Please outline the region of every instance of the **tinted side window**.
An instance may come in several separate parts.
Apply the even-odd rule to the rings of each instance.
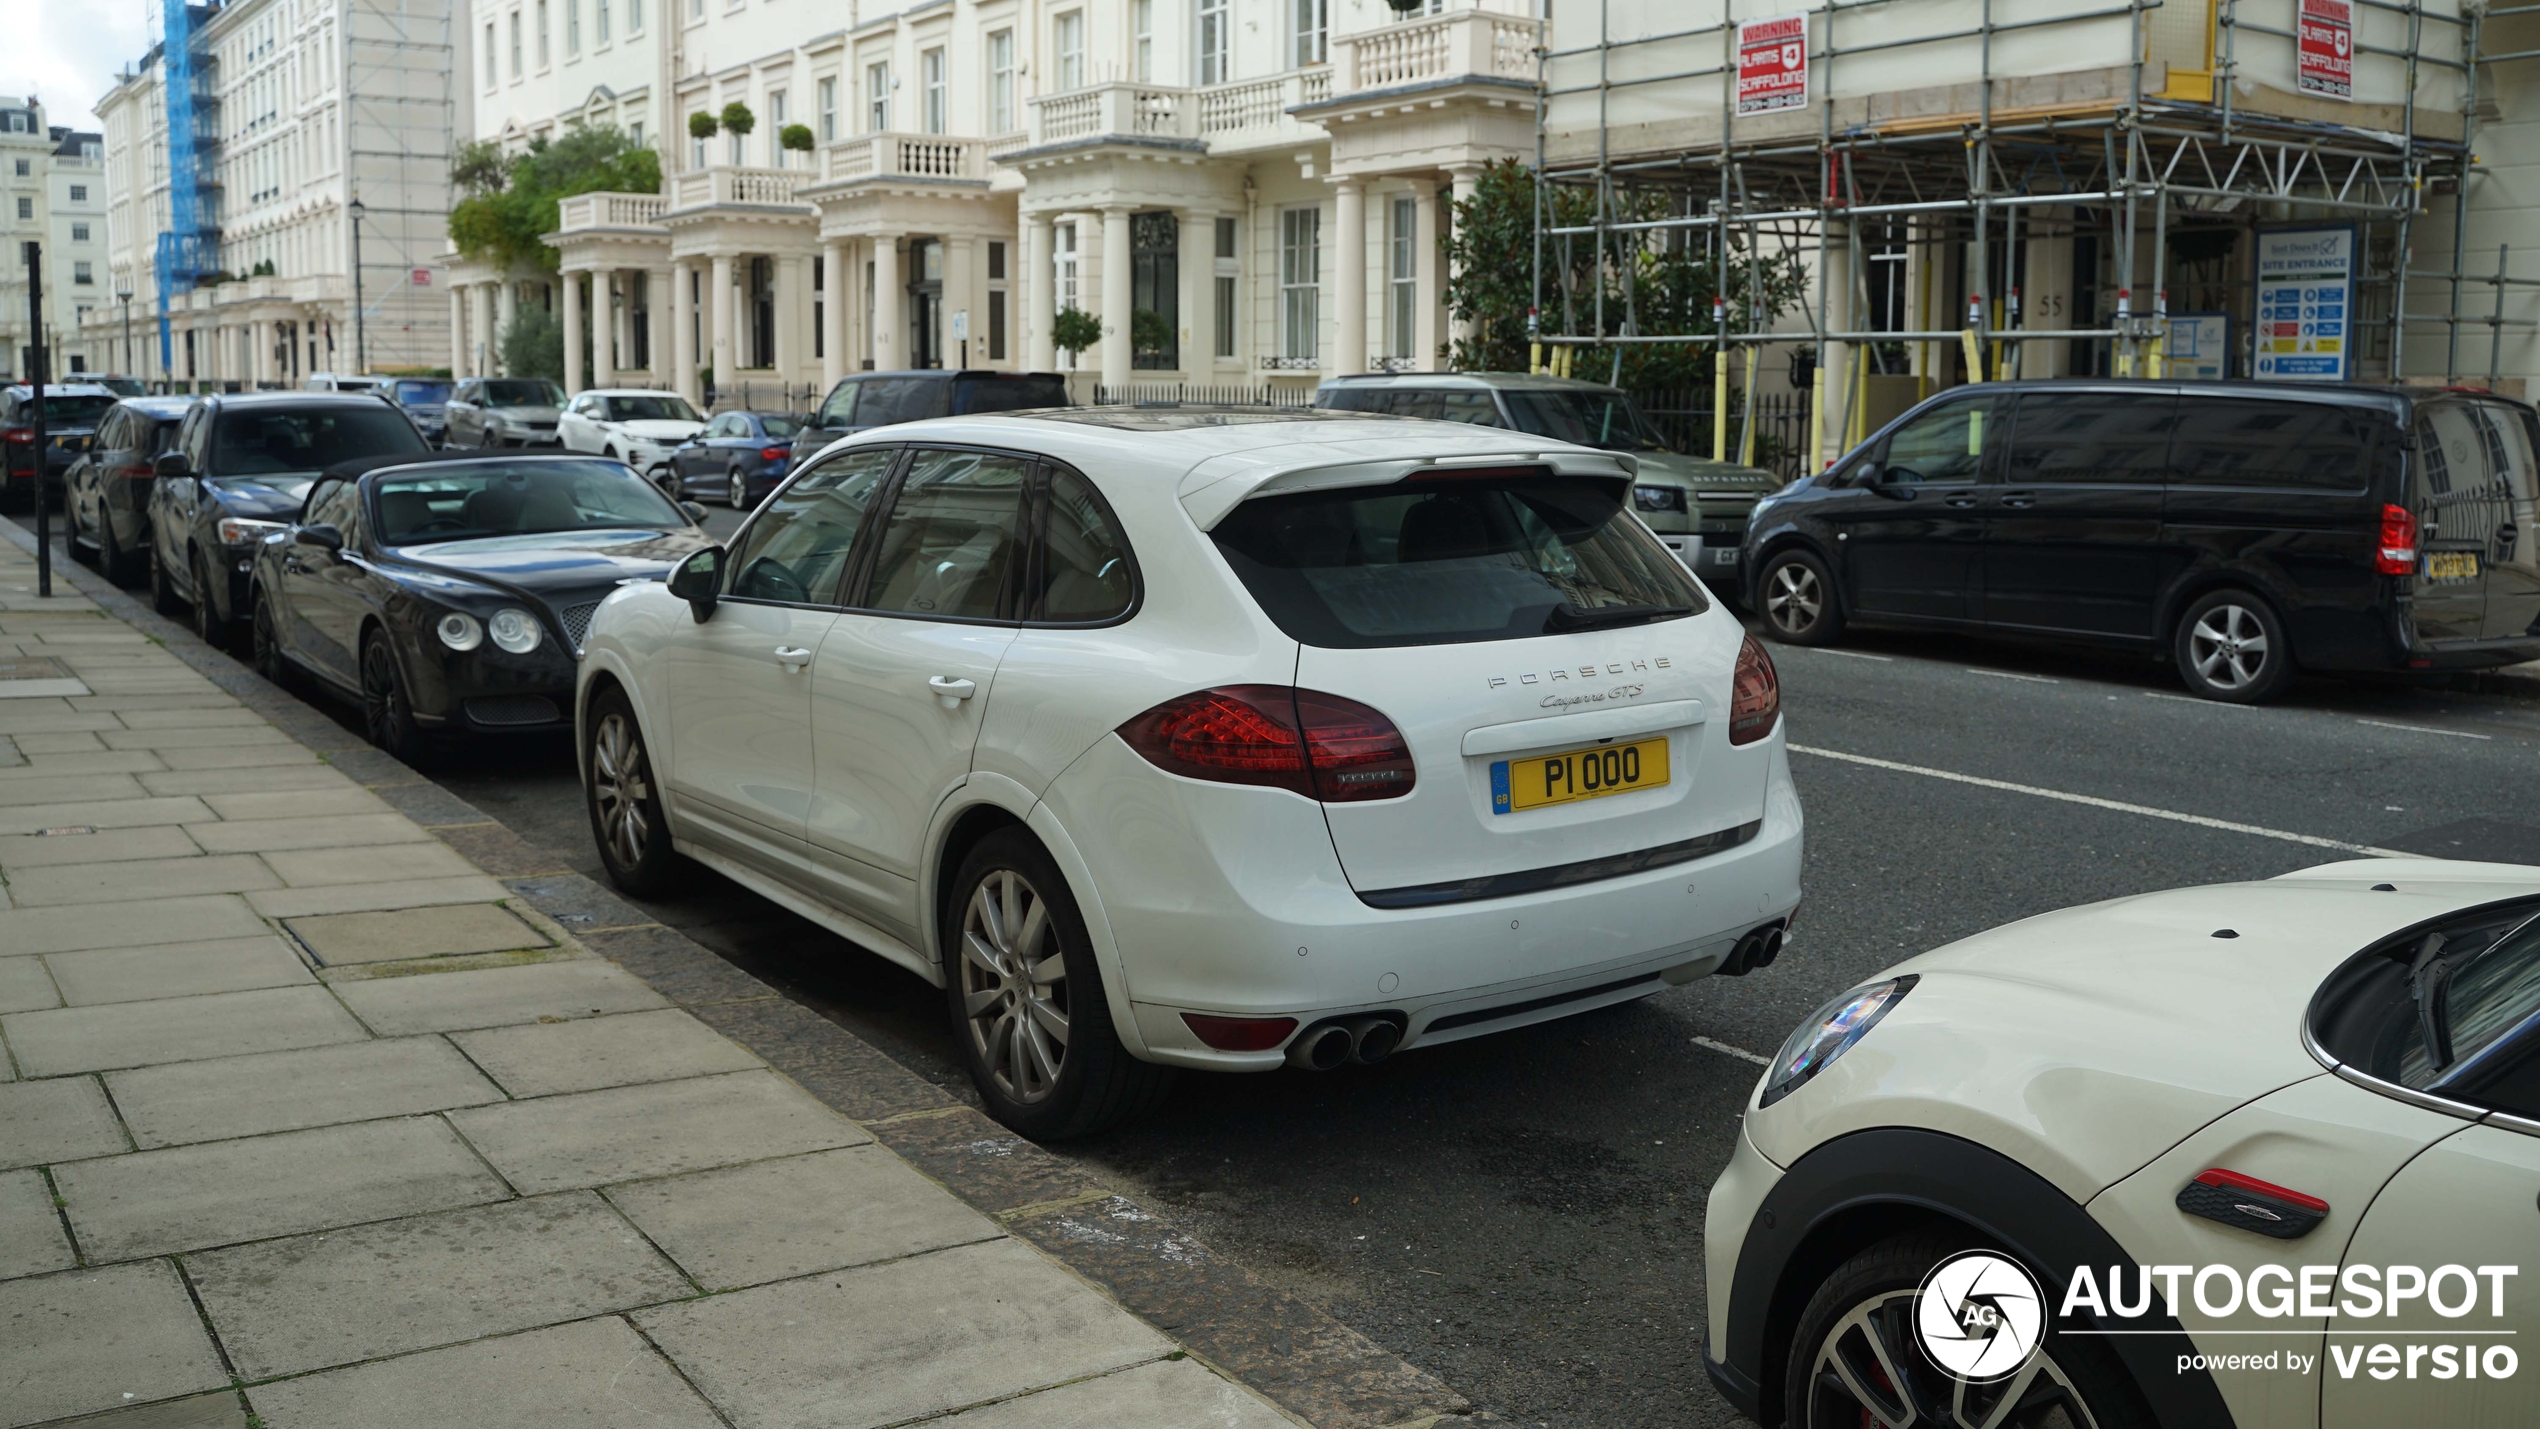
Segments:
[[[1446,392],[1439,395],[1439,417],[1444,420],[1488,427],[1502,426],[1497,406],[1488,392]]]
[[[2177,400],[2169,394],[2029,393],[2019,395],[2006,480],[2011,483],[2159,484],[2164,481]]]
[[[1052,376],[1023,375],[1011,377],[960,378],[952,387],[953,414],[965,414],[1041,409],[1069,405],[1063,379]],[[937,409],[927,415],[946,415],[944,411]]]
[[[845,454],[808,472],[777,495],[755,519],[731,557],[731,596],[792,604],[828,604],[835,599],[859,531],[882,490],[898,452],[884,447]]]
[[[936,618],[996,619],[1007,579],[1021,545],[1023,498],[1033,463],[1026,458],[972,451],[920,451],[915,453],[880,539],[867,604],[870,608]]]
[[[1981,469],[1987,418],[1995,402],[1989,397],[1979,397],[1935,407],[1910,420],[1889,438],[1884,460],[1884,478],[1890,482],[1969,483],[1976,481]]]
[[[1128,609],[1133,589],[1127,544],[1088,482],[1071,472],[1059,472],[1049,483],[1038,608],[1032,618],[1058,623],[1094,622],[1116,617]]]
[[[2326,404],[2240,399],[2188,399],[2181,403],[2171,458],[2172,481],[2189,485],[2357,490],[2367,484],[2374,422],[2366,411]]]
[[[125,445],[124,438],[129,416],[125,409],[118,407],[109,413],[99,427],[94,439],[94,446],[99,449],[118,449]]]
[[[946,384],[921,377],[873,378],[865,380],[856,408],[855,425],[866,427],[899,423],[936,415],[932,407]]]
[[[815,419],[815,425],[824,428],[842,428],[852,424],[859,390],[864,384],[860,381],[846,381],[835,388],[823,404]]]
[[[1380,409],[1398,416],[1434,420],[1443,418],[1442,394],[1434,391],[1396,389],[1384,394],[1384,406]]]
[[[1372,389],[1343,387],[1330,389],[1318,394],[1317,405],[1330,410],[1366,412],[1388,410],[1382,401],[1383,394]]]

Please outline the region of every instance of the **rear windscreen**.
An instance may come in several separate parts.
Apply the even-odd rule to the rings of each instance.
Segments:
[[[46,420],[55,424],[92,425],[120,399],[108,394],[47,394],[42,405]],[[36,406],[31,400],[23,404],[18,420],[24,423],[33,423]]]
[[[964,378],[957,382],[954,401],[955,415],[1025,410],[1065,406],[1069,404],[1063,380],[1053,376],[1020,376],[1016,377]]]
[[[1706,608],[1696,580],[1625,508],[1625,482],[1532,475],[1506,478],[1462,478],[1265,497],[1240,504],[1211,534],[1263,611],[1295,640],[1324,648],[1373,648],[1515,639],[1670,618]]]

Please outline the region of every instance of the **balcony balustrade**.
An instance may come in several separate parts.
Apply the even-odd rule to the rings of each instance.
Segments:
[[[822,150],[821,179],[827,182],[845,182],[881,178],[906,178],[960,180],[985,180],[987,141],[956,136],[883,132],[856,136],[835,143]]]

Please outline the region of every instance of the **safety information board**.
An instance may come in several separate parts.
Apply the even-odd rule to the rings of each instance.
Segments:
[[[2353,49],[2352,0],[2300,0],[2297,24],[2297,89],[2302,93],[2352,101]]]
[[[1740,115],[1806,107],[1808,87],[1807,56],[1807,23],[1804,14],[1740,21],[1737,38],[1738,61],[1736,109]]]
[[[2351,317],[2357,230],[2352,227],[2261,229],[2257,235],[2255,376],[2262,380],[2345,381],[2350,375]]]
[[[2226,313],[2176,313],[2169,315],[2167,336],[2163,353],[2165,375],[2179,379],[2222,380],[2229,376],[2231,319]]]

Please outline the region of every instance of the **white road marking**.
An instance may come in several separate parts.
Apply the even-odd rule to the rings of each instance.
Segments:
[[[1830,647],[1798,647],[1805,649],[1811,649],[1816,653],[1834,655],[1885,663],[1892,662],[1892,657]]]
[[[2144,697],[2188,703],[2207,708],[2237,711],[2247,711],[2259,708],[2258,706],[2206,699],[2198,697],[2160,692],[2144,691]]]
[[[1696,1045],[1758,1065],[1769,1067],[1771,1063],[1770,1059],[1725,1042],[1697,1034],[1691,1039]]]
[[[1966,673],[1996,678],[2025,682],[2054,684],[2062,682],[2052,678],[1994,670],[1968,667]]]
[[[2492,740],[2491,735],[2438,728],[2360,719],[2358,723],[2373,727],[2442,736],[2480,740]]]
[[[1791,752],[1964,784],[2282,841],[2308,846],[2340,850],[2375,857],[2425,857],[2417,854],[2090,796],[2015,783],[1826,749],[1791,744]]]

